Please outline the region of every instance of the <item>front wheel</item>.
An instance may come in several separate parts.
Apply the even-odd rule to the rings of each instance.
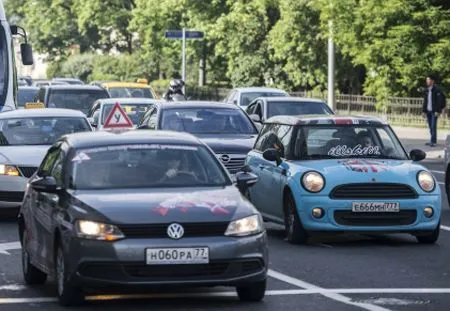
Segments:
[[[422,235],[416,236],[417,241],[422,244],[433,244],[438,240],[440,232],[440,223],[439,223],[435,230],[434,230],[430,233],[426,235]]]
[[[304,229],[300,219],[298,215],[297,207],[293,197],[291,193],[288,193],[285,202],[284,213],[285,217],[285,228],[287,241],[293,244],[307,244],[309,237],[305,229]]]
[[[57,289],[57,293],[59,304],[63,306],[70,306],[79,305],[84,302],[84,295],[80,289],[72,285],[67,279],[66,262],[63,250],[60,244],[59,244],[56,250],[55,257],[55,272]]]
[[[258,302],[262,300],[264,298],[266,289],[266,280],[255,282],[254,282],[243,285],[236,288],[237,293],[240,300],[246,302]]]

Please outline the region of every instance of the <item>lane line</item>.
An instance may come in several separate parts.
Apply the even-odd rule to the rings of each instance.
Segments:
[[[450,231],[450,227],[449,226],[441,225],[440,224],[440,229],[446,231]]]
[[[361,308],[361,309],[371,311],[391,311],[390,309],[384,308],[373,304],[357,302],[352,301],[352,299],[346,296],[342,295],[338,293],[328,292],[323,291],[324,288],[315,285],[301,280],[270,269],[269,268],[268,275],[271,277],[292,285],[306,289],[319,291],[319,294],[330,299],[349,305]]]

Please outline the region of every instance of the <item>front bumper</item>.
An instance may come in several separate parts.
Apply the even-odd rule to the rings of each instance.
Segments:
[[[25,189],[26,185],[28,179],[23,177],[17,176],[5,176],[1,175],[0,178],[0,208],[13,208],[20,207],[22,203]]]
[[[439,223],[441,215],[441,198],[439,194],[433,195],[420,196],[416,199],[389,199],[375,200],[347,199],[343,200],[339,199],[331,199],[327,196],[296,196],[297,209],[304,227],[308,231],[318,231],[374,233],[374,232],[391,233],[410,233],[415,234],[426,233],[435,230]],[[399,202],[400,206],[400,212],[368,213],[352,212],[352,202]],[[325,215],[319,219],[312,217],[312,208],[321,208],[325,211]],[[424,207],[432,207],[434,211],[433,216],[429,218],[424,215]]]
[[[70,274],[70,280],[80,287],[90,288],[121,287],[174,286],[178,285],[201,286],[216,286],[220,285],[231,286],[265,279],[267,273],[268,257],[267,236],[265,232],[258,235],[240,238],[222,237],[196,238],[187,238],[176,241],[168,239],[127,239],[111,243],[100,241],[84,240],[75,238],[70,241],[66,250]],[[149,247],[204,247],[209,246],[210,264],[176,265],[147,265],[145,261],[145,249]]]

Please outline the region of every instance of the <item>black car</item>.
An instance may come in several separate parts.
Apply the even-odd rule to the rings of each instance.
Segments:
[[[219,102],[186,101],[182,103],[160,102],[152,106],[143,117],[137,128],[142,129],[165,130],[188,132],[198,137],[210,147],[215,153],[232,175],[236,174],[244,165],[247,154],[252,148],[258,134],[258,130],[247,114],[239,107],[233,104],[226,104]]]
[[[64,108],[82,111],[86,115],[96,100],[103,98],[110,98],[109,93],[101,87],[89,85],[75,85],[67,84],[63,85],[53,85],[41,87],[34,101],[44,103],[47,108]]]
[[[237,173],[235,186],[224,168],[209,148],[197,138],[190,134],[161,131],[132,131],[119,133],[104,131],[86,134],[72,134],[64,136],[50,148],[36,173],[30,177],[19,216],[19,234],[22,245],[22,258],[24,279],[27,284],[43,284],[49,275],[55,276],[59,301],[63,306],[81,303],[86,291],[106,293],[132,289],[147,290],[147,287],[235,286],[239,297],[242,301],[260,301],[265,294],[268,259],[267,237],[261,215],[243,195],[257,181],[257,177],[247,170]]]
[[[34,101],[39,89],[38,87],[26,86],[20,86],[18,89],[18,93],[17,104],[19,108],[24,108],[24,107],[26,103],[30,103]]]

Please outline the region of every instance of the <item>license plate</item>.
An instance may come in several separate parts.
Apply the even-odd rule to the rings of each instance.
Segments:
[[[398,202],[353,202],[352,205],[352,211],[355,212],[399,212],[400,210],[400,206]]]
[[[149,265],[184,264],[202,264],[209,263],[209,248],[205,247],[196,247],[192,248],[150,248],[146,249],[146,263]]]

